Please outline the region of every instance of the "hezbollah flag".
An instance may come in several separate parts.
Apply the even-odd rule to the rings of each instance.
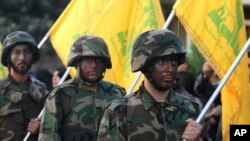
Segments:
[[[59,18],[50,30],[51,35],[50,36],[51,41],[62,62],[66,65],[67,57],[71,46],[76,39],[81,35],[90,34],[96,35],[102,37],[108,45],[112,61],[112,69],[107,71],[104,79],[121,85],[127,89],[129,88],[134,79],[136,74],[131,73],[131,66],[130,62],[131,58],[131,47],[133,42],[138,35],[143,32],[155,28],[160,28],[164,25],[164,20],[159,0],[121,0],[123,1],[115,0],[71,0],[71,1]]]
[[[242,0],[194,0],[177,0],[174,6],[175,13],[194,42],[199,50],[205,58],[211,65],[220,78],[223,78],[226,73],[246,41],[244,18],[242,6]],[[237,67],[222,90],[222,129],[224,141],[229,141],[229,124],[250,124],[250,98],[249,81],[247,63],[247,56],[245,55]]]
[[[8,75],[8,71],[6,67],[1,64],[3,63],[0,63],[0,78],[2,78]],[[1,52],[2,50],[2,45],[0,41],[0,50]],[[3,53],[0,52],[0,53],[1,54]]]

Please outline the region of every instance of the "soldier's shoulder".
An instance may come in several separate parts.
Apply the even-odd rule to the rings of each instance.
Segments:
[[[180,93],[176,92],[178,96],[179,94],[180,97],[184,97],[183,98],[191,101],[192,102],[197,103],[197,102],[196,98],[192,95],[188,93]]]
[[[182,101],[188,100],[189,101],[195,101],[193,96],[184,94],[183,93],[175,92],[174,92],[176,99],[178,99]]]
[[[46,84],[43,82],[31,76],[31,81],[33,84],[46,89]]]
[[[52,89],[49,95],[52,96],[54,96],[61,92],[65,92],[75,90],[76,88],[76,87],[73,83],[67,82],[68,83],[63,83],[57,86]]]
[[[113,82],[110,82],[102,80],[101,82],[100,80],[100,83],[103,87],[108,88],[124,88],[120,86],[120,85],[112,83]]]
[[[4,77],[0,79],[0,83],[2,83],[6,81],[9,81],[9,78],[8,77]]]
[[[188,107],[190,107],[191,104],[196,110],[196,111],[200,111],[201,110],[200,108],[202,107],[201,103],[198,103],[200,102],[191,95],[188,95],[182,94],[175,92],[175,95],[179,102]]]
[[[5,86],[11,83],[11,82],[8,77],[2,77],[4,78],[0,79],[0,87],[1,91],[4,87],[7,87]]]
[[[105,90],[108,91],[112,91],[117,90],[125,94],[126,94],[126,92],[125,88],[117,84],[112,83],[107,81],[101,81],[101,83],[100,83]]]
[[[125,96],[125,97],[114,99],[108,107],[109,110],[114,111],[119,110],[121,107],[128,106],[128,102],[130,97]]]

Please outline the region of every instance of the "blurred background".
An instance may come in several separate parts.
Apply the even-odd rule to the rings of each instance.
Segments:
[[[0,40],[2,41],[6,34],[13,31],[18,30],[23,30],[28,32],[34,36],[35,40],[39,43],[45,35],[67,5],[71,0],[46,0],[42,1],[30,0],[0,0]],[[190,38],[176,17],[175,16],[168,29],[174,30],[181,39],[185,45],[188,50],[187,57],[191,72],[195,75],[199,74],[201,70],[201,67],[204,61],[203,58],[193,44]],[[41,52],[42,56],[38,63],[35,64],[32,68],[33,71],[39,67],[42,68],[47,69],[52,72],[58,67],[63,66],[52,46],[49,39],[45,43],[41,48]],[[246,28],[247,34],[247,39],[250,35],[250,0],[242,0],[243,4],[245,19]],[[165,19],[168,17],[176,0],[160,0],[163,12]]]
[[[39,1],[33,0],[0,0],[0,38],[2,43],[4,36],[12,31],[19,30],[23,30],[29,32],[35,39],[38,44],[42,39],[67,5],[71,0],[44,0]],[[54,50],[51,44],[49,38],[45,43],[40,49],[42,54],[40,61],[31,68],[36,70],[38,66],[52,71],[62,65],[60,60]]]

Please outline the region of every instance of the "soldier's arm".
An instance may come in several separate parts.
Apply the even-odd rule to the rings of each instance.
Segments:
[[[120,133],[119,125],[116,124],[119,123],[118,118],[115,113],[116,112],[111,111],[110,109],[106,109],[100,125],[99,130],[97,141],[125,141],[125,140],[121,132]]]
[[[54,141],[61,141],[61,137],[60,133],[61,129],[61,116],[60,112],[62,107],[61,107],[59,98],[58,94],[53,94],[53,90],[50,95],[48,97],[45,104],[44,111],[44,112],[41,119],[41,124],[39,134],[39,141],[53,140]]]
[[[208,88],[212,86],[211,85],[209,81],[209,79],[207,79],[203,78],[202,74],[198,76],[194,84],[194,90],[197,95],[201,98],[204,97],[205,94]]]
[[[127,98],[123,97],[123,98],[116,99],[111,102],[111,103],[106,109],[103,116],[99,129],[98,137],[97,141],[126,141],[127,139],[126,127],[127,119]]]

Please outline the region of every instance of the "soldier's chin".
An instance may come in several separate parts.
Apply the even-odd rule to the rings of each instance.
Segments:
[[[27,68],[14,68],[16,67],[13,68],[16,73],[21,74],[26,74],[27,73],[29,69]]]
[[[100,79],[89,79],[86,81],[93,84],[96,83],[100,81]]]
[[[22,74],[26,74],[28,71],[28,69],[23,70],[22,68],[22,70],[18,70],[17,73]]]
[[[160,91],[165,91],[170,89],[172,85],[172,84],[169,83],[169,84],[160,85],[156,83],[152,83],[155,88],[156,89]]]

